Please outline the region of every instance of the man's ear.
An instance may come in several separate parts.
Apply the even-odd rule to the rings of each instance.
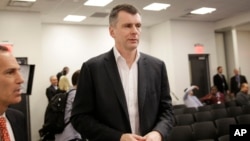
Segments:
[[[111,26],[109,26],[109,30],[110,36],[114,38],[115,34],[114,33],[114,28]]]

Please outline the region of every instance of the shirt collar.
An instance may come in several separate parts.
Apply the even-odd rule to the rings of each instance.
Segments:
[[[0,116],[1,117],[5,117],[6,119],[6,115],[5,112],[1,115]]]
[[[117,49],[118,48],[114,47],[113,50],[116,62],[120,59],[124,59],[125,60],[123,56],[121,56],[121,55]],[[140,58],[140,54],[137,48],[137,52],[135,62],[138,62],[139,58]]]

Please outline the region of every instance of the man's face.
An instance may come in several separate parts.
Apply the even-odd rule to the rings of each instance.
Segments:
[[[239,71],[236,69],[234,69],[234,74],[237,75],[239,74]]]
[[[223,71],[222,67],[221,66],[218,70],[218,73],[222,73]]]
[[[7,52],[0,52],[0,94],[0,104],[6,106],[13,104],[19,103],[21,100],[21,85],[24,81],[22,76],[21,75],[20,71],[20,67],[15,58],[11,53]]]
[[[217,88],[213,87],[211,89],[211,94],[215,95],[217,92]]]
[[[58,85],[58,81],[56,76],[52,76],[50,79],[51,83],[51,85],[56,86]]]
[[[110,26],[109,31],[110,29],[110,35],[114,38],[116,46],[119,49],[128,50],[132,50],[136,49],[139,43],[139,41],[141,30],[141,18],[139,14],[132,15],[126,12],[122,11],[120,11],[118,15],[117,22],[115,25]]]

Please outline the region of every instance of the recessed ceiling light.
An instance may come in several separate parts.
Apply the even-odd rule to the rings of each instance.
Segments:
[[[86,16],[73,15],[69,15],[65,17],[64,20],[65,21],[76,22],[80,22],[84,20],[85,18],[86,20]]]
[[[166,9],[170,6],[170,4],[160,3],[153,3],[143,8],[145,10],[158,11]]]
[[[114,0],[89,0],[85,2],[84,5],[89,6],[97,6],[101,7],[105,6]]]
[[[192,11],[190,12],[193,14],[206,14],[211,13],[217,9],[214,8],[203,7]]]

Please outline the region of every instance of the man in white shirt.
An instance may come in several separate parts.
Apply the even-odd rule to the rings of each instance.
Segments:
[[[200,106],[204,106],[203,105],[198,98],[194,95],[193,90],[195,89],[199,89],[199,87],[194,85],[192,86],[189,88],[188,87],[185,91],[184,90],[185,94],[183,98],[184,102],[187,107],[194,107],[196,108]]]

